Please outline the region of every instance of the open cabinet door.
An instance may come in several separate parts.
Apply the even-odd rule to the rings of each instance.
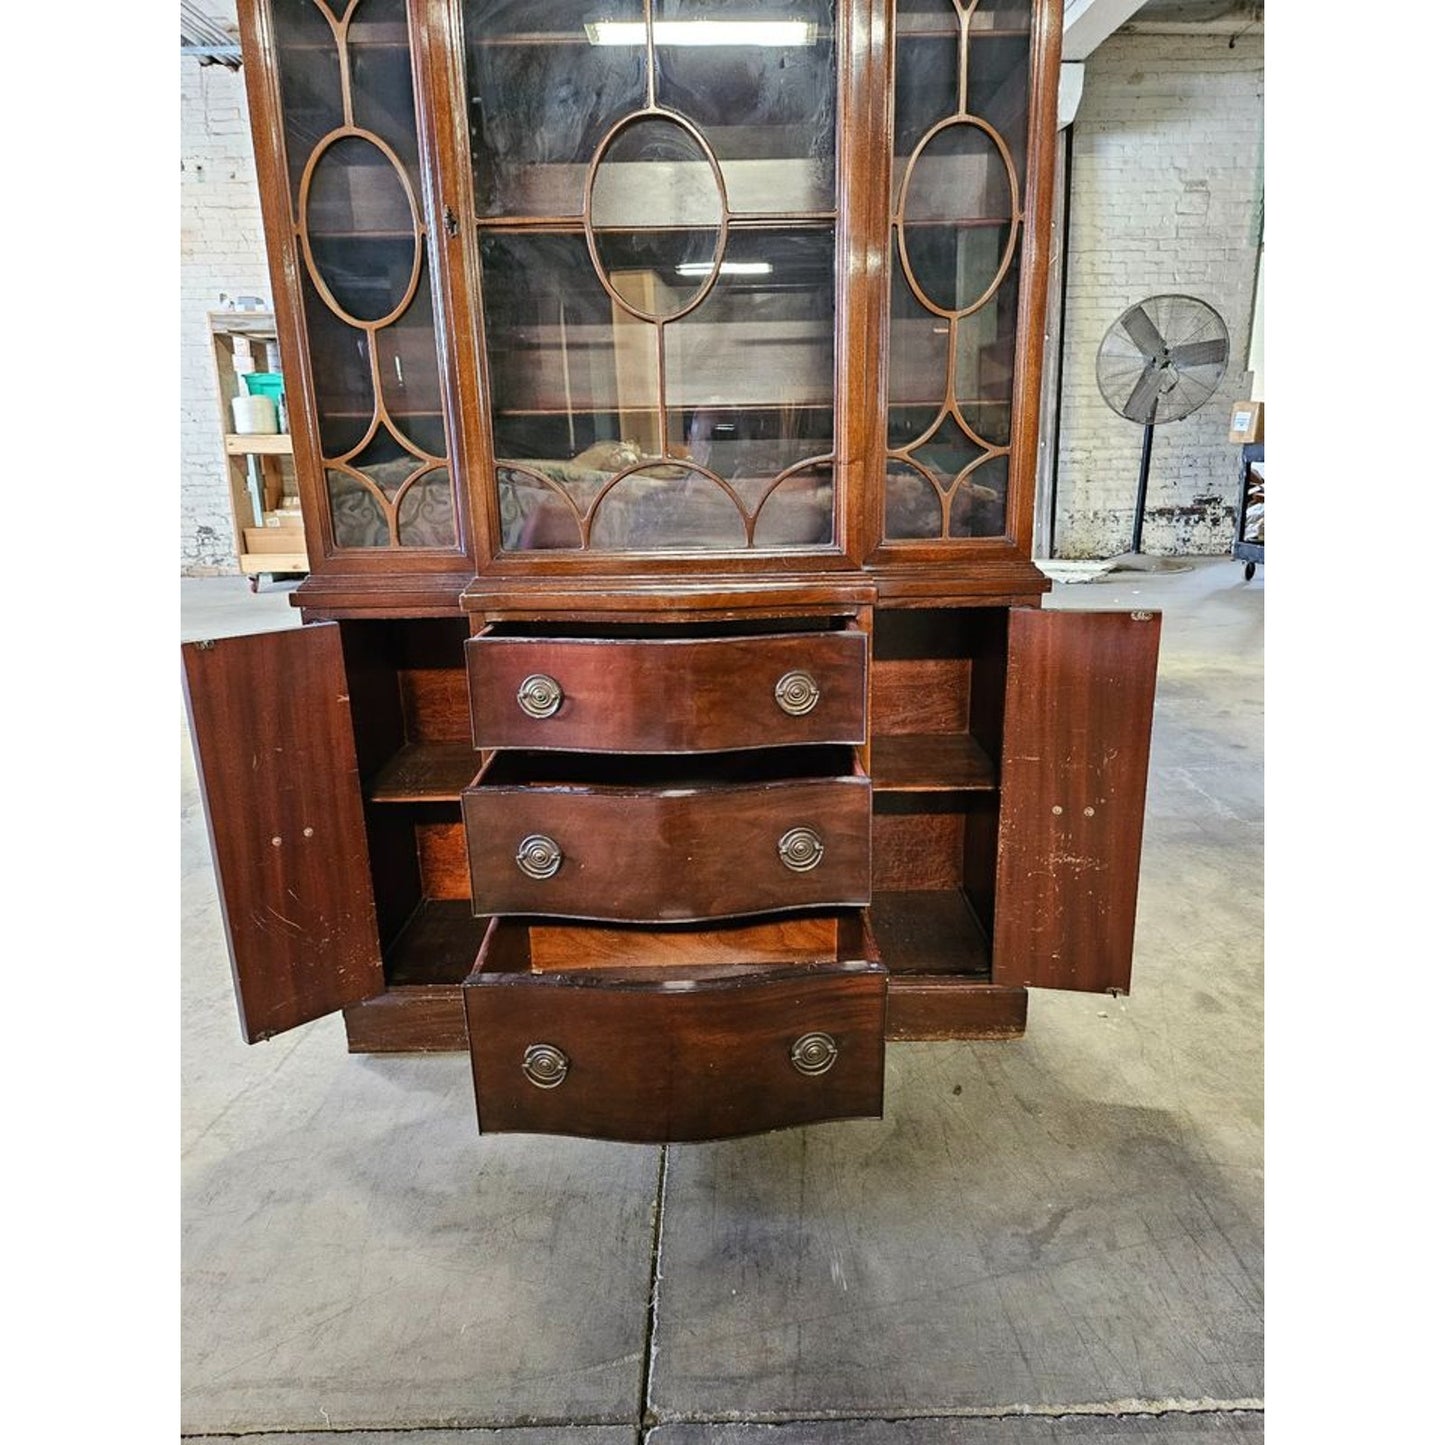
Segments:
[[[1160,622],[1155,612],[1107,613],[1015,609],[1011,612],[1000,787],[1000,816],[993,974],[995,983],[1099,992],[1127,992],[1129,987]]]
[[[384,984],[346,675],[338,625],[321,622],[292,630],[182,645],[189,717],[212,844],[243,1035],[253,1043],[383,992]]]

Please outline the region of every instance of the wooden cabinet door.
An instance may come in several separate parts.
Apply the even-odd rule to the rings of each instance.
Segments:
[[[1160,620],[1155,612],[1095,613],[1014,609],[1010,618],[1002,764],[993,977],[995,983],[1103,992],[1127,992],[1129,986]]]
[[[188,643],[182,649],[191,729],[207,816],[243,1034],[253,1043],[383,992],[384,985],[348,691],[338,625],[321,623],[283,632]]]

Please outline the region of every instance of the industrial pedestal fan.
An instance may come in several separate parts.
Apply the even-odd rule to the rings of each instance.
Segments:
[[[1227,327],[1216,310],[1200,299],[1183,295],[1169,294],[1152,296],[1130,307],[1107,329],[1096,358],[1096,377],[1102,397],[1117,414],[1145,428],[1130,550],[1139,555],[1155,425],[1184,419],[1208,401],[1221,382],[1230,357]]]

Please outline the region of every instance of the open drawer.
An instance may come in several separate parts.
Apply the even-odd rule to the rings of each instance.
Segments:
[[[671,967],[625,966],[629,949],[645,955],[656,944],[638,931],[602,928],[567,929],[581,964],[600,958],[625,965],[556,972],[533,972],[528,926],[510,919],[493,920],[463,995],[481,1132],[523,1131],[651,1143],[719,1139],[830,1119],[881,1116],[887,975],[860,914],[842,914],[826,955],[816,961],[705,963]],[[704,934],[699,958],[728,953],[727,929]],[[744,927],[732,957],[746,960]]]
[[[743,624],[598,628],[595,637],[538,635],[538,625],[499,624],[468,640],[466,654],[474,742],[479,749],[514,748],[639,753],[714,751],[825,743],[860,744],[866,739],[867,636],[855,627],[790,632],[743,630]]]
[[[865,906],[870,896],[871,787],[852,750],[844,748],[784,748],[709,758],[613,758],[595,755],[506,752],[493,753],[461,800],[476,914],[524,914],[627,922],[672,922],[740,916],[795,908]]]

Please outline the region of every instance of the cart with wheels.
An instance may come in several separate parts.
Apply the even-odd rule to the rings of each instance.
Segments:
[[[1257,565],[1264,561],[1264,443],[1245,444],[1241,449],[1240,476],[1240,492],[1232,554],[1234,558],[1244,563],[1244,581],[1253,580]]]

